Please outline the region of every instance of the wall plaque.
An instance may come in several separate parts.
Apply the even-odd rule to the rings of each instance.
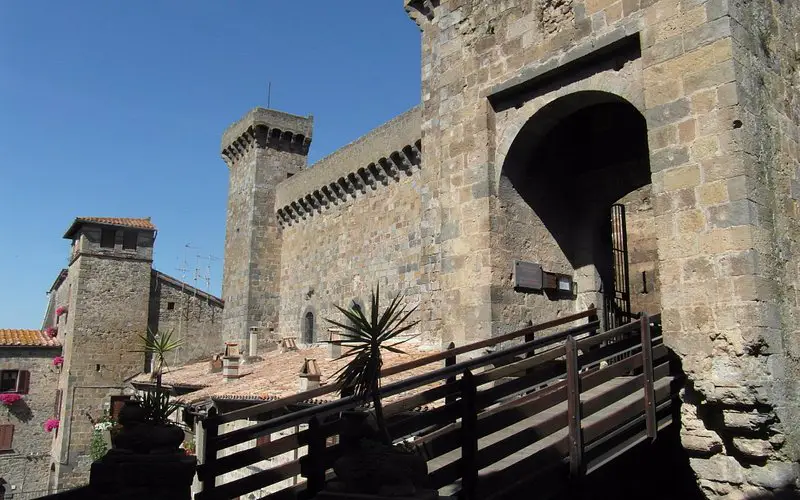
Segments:
[[[519,288],[533,290],[541,290],[543,282],[542,266],[536,263],[520,261],[514,261],[513,279],[515,288]]]

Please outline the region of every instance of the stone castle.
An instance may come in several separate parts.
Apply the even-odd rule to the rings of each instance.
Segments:
[[[410,303],[419,303],[420,334],[431,344],[463,344],[593,305],[603,308],[607,326],[634,311],[662,312],[666,342],[679,355],[690,382],[683,394],[682,436],[703,490],[711,497],[790,485],[800,474],[800,337],[797,332],[798,210],[800,171],[800,4],[778,0],[405,0],[405,8],[422,30],[421,104],[306,169],[306,156],[312,137],[312,119],[257,107],[225,131],[220,149],[230,171],[224,288],[224,339],[244,343],[249,329],[314,340],[316,319],[334,316],[333,306],[365,301],[378,282],[387,296],[402,291]]]
[[[608,328],[641,311],[662,313],[665,341],[680,358],[689,382],[682,395],[681,435],[700,486],[709,498],[796,487],[800,471],[800,338],[797,332],[800,148],[800,5],[783,0],[405,0],[406,11],[420,27],[422,44],[421,104],[309,167],[307,161],[314,119],[259,107],[225,130],[220,150],[230,172],[225,249],[222,322],[207,352],[217,352],[223,341],[246,344],[254,331],[262,348],[289,336],[306,345],[326,339],[321,319],[335,316],[334,304],[365,303],[376,283],[387,296],[402,292],[410,304],[419,304],[420,336],[428,345],[462,344],[598,305]],[[133,325],[146,325],[152,234],[144,231],[141,255],[124,261],[139,290],[112,290],[113,298],[93,305],[72,337],[102,350],[102,330],[130,337]],[[61,384],[102,385],[92,356],[72,363],[67,353]],[[104,259],[88,255],[69,275],[93,288],[93,276],[115,276]],[[143,366],[143,359],[119,355],[115,384]],[[54,456],[69,457],[62,445]]]

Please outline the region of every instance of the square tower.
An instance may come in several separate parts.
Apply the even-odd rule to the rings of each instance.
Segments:
[[[255,108],[225,131],[222,138],[221,153],[230,170],[227,211],[223,289],[225,307],[223,317],[223,340],[247,343],[249,327],[266,327],[277,324],[280,292],[280,263],[281,241],[280,229],[275,214],[275,188],[281,182],[306,167],[313,126],[313,117],[303,117],[263,108]]]
[[[63,344],[64,362],[59,379],[61,425],[54,445],[55,481],[58,488],[78,486],[87,482],[91,462],[90,451],[92,424],[88,417],[99,418],[108,408],[112,396],[122,395],[127,380],[144,370],[144,355],[133,351],[141,347],[140,335],[147,334],[149,296],[154,242],[157,230],[149,219],[82,217],[75,220],[63,237],[72,241],[70,259],[66,280],[59,287],[58,299],[58,336]]]

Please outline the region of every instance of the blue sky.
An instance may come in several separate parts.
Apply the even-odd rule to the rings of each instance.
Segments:
[[[321,1],[144,1],[130,2],[99,0],[69,2],[0,2],[0,287],[0,328],[39,328],[46,303],[46,292],[67,259],[68,241],[61,238],[74,216],[152,217],[159,230],[155,252],[155,268],[178,277],[184,255],[191,270],[208,265],[196,255],[223,256],[228,169],[218,155],[221,132],[254,106],[266,106],[268,81],[272,81],[272,108],[316,118],[309,162],[313,162],[420,102],[420,33],[405,13],[400,0]],[[212,293],[220,293],[222,264],[215,260],[211,273]]]

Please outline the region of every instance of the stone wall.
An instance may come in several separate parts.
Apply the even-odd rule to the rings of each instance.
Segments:
[[[422,240],[423,260],[458,263],[425,270],[428,281],[441,283],[441,290],[422,299],[442,312],[447,321],[425,323],[424,328],[461,343],[518,325],[522,318],[497,307],[489,283],[497,287],[508,266],[491,249],[503,239],[492,233],[503,215],[501,174],[511,145],[530,118],[550,102],[582,91],[603,92],[623,98],[646,118],[660,298],[666,343],[680,355],[690,382],[684,397],[683,437],[685,446],[695,453],[692,463],[708,496],[775,487],[794,482],[797,471],[793,431],[797,426],[797,372],[794,312],[797,265],[795,261],[797,168],[797,55],[797,6],[794,2],[719,0],[524,0],[496,2],[461,0],[433,2],[406,0],[407,8],[422,29],[423,169],[419,185],[431,196],[423,201],[421,224],[442,237]],[[651,266],[651,252],[636,265]],[[631,49],[629,54],[618,53],[623,45]]]
[[[251,326],[269,328],[277,324],[279,303],[280,235],[274,209],[275,203],[275,187],[289,176],[298,173],[305,167],[311,133],[312,119],[266,110],[256,109],[227,131],[223,139],[223,155],[230,169],[226,230],[225,257],[223,275],[223,298],[226,305],[223,315],[223,339],[235,340],[245,344]],[[236,138],[232,131],[243,131]]]
[[[13,369],[28,370],[30,374],[29,392],[11,407],[0,409],[0,424],[14,424],[13,451],[0,453],[0,478],[4,479],[7,494],[12,493],[11,486],[16,488],[13,493],[22,495],[23,498],[37,498],[46,494],[49,486],[50,466],[50,451],[54,436],[44,430],[44,421],[55,417],[54,407],[58,385],[59,369],[52,364],[53,358],[61,353],[61,348],[5,348],[0,348],[0,369]]]
[[[422,269],[428,264],[420,261],[420,234],[426,229],[418,224],[420,213],[419,170],[415,168],[402,176],[397,182],[365,188],[362,192],[357,192],[345,202],[283,228],[283,243],[281,257],[281,286],[280,335],[301,338],[301,321],[309,311],[315,316],[316,340],[327,340],[325,333],[330,325],[323,318],[342,320],[342,316],[333,306],[349,307],[355,298],[363,305],[369,304],[371,290],[380,283],[383,308],[390,297],[399,292],[405,293],[405,302],[411,307],[419,302],[421,293],[436,285],[423,280]]]
[[[126,381],[144,369],[144,355],[132,351],[141,344],[139,336],[147,333],[148,303],[151,275],[153,232],[140,231],[139,246],[136,251],[116,252],[110,248],[100,252],[93,245],[96,241],[94,231],[90,228],[81,233],[82,246],[69,268],[69,282],[72,286],[68,316],[61,339],[64,344],[64,363],[59,383],[63,395],[61,407],[62,423],[54,450],[55,472],[58,488],[78,486],[87,482],[90,463],[89,447],[92,431],[92,425],[89,417],[98,418],[109,408],[110,396],[123,394]]]
[[[184,339],[183,345],[170,354],[167,361],[174,366],[209,358],[212,354],[224,352],[224,344],[222,338],[222,324],[223,304],[219,299],[154,270],[151,281],[148,326],[152,332],[172,332],[173,339]]]
[[[657,239],[653,206],[652,187],[648,185],[625,196],[618,202],[626,206],[626,222],[628,246],[628,256],[631,300],[631,309],[633,313],[644,312],[651,315],[661,312],[661,303],[658,268]]]
[[[797,243],[798,239],[796,182],[798,163],[798,35],[800,10],[795,2],[728,2],[729,16],[719,18],[729,37],[731,56],[725,79],[736,81],[694,94],[693,103],[711,110],[717,121],[706,126],[712,132],[692,153],[700,158],[703,177],[708,185],[699,204],[715,239],[707,245],[717,256],[701,259],[703,272],[724,282],[713,307],[698,308],[700,329],[711,338],[702,356],[687,356],[686,368],[696,373],[696,383],[686,392],[685,444],[696,453],[693,462],[706,491],[720,495],[736,490],[757,494],[765,489],[798,486],[800,448],[798,378],[798,339],[796,333]],[[686,326],[689,314],[680,316]]]

